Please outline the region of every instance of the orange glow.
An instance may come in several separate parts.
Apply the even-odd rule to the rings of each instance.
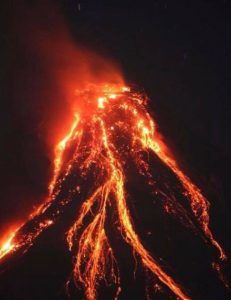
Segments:
[[[0,259],[5,256],[5,255],[13,250],[15,246],[13,242],[12,241],[15,235],[14,231],[13,233],[12,231],[9,235],[9,236],[0,246]]]
[[[115,209],[118,225],[118,231],[140,260],[144,268],[170,290],[181,300],[191,299],[183,290],[181,286],[170,276],[166,272],[144,247],[140,238],[136,232],[127,203],[127,192],[125,186],[126,180],[126,163],[128,158],[132,158],[141,174],[148,175],[147,179],[153,176],[147,162],[141,158],[141,153],[147,152],[151,155],[157,155],[160,160],[176,177],[182,186],[183,194],[189,201],[192,211],[201,227],[205,237],[216,247],[222,260],[226,257],[222,248],[215,239],[209,227],[209,204],[199,189],[180,168],[176,160],[156,131],[156,124],[147,111],[147,98],[123,85],[106,85],[92,85],[81,91],[76,91],[77,102],[85,101],[86,109],[75,114],[75,118],[69,131],[55,148],[54,171],[49,187],[49,200],[42,207],[31,215],[31,221],[35,217],[43,219],[34,228],[32,232],[27,233],[22,236],[19,243],[14,242],[15,234],[11,235],[1,248],[1,258],[18,248],[31,246],[35,238],[45,229],[54,223],[61,212],[60,208],[53,213],[51,218],[46,217],[47,209],[54,204],[57,196],[68,176],[74,172],[74,165],[78,164],[79,175],[84,179],[90,168],[94,168],[95,188],[89,190],[89,195],[83,202],[73,224],[67,233],[67,241],[70,251],[74,254],[73,279],[77,286],[83,286],[87,300],[95,300],[97,296],[97,288],[103,280],[117,286],[116,299],[118,299],[121,291],[119,271],[119,267],[116,260],[116,256],[110,244],[105,226],[108,219],[107,208],[112,205]],[[60,201],[60,207],[67,205],[70,201],[74,201],[74,196],[70,199],[64,199]],[[74,153],[68,161],[67,157],[70,145],[74,145]],[[81,186],[77,185],[70,193],[81,194]],[[121,142],[121,135],[126,136],[126,142]]]
[[[78,133],[76,132],[75,131],[79,121],[79,117],[78,114],[75,114],[75,119],[69,132],[57,145],[55,149],[54,171],[54,173],[53,178],[49,186],[49,189],[50,195],[52,194],[57,177],[59,174],[62,164],[62,156],[68,142],[73,138],[75,138]]]

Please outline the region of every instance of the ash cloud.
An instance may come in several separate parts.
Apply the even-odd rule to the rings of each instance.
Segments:
[[[99,84],[104,82],[119,83],[123,81],[119,67],[114,63],[106,60],[73,41],[69,33],[67,24],[58,7],[51,1],[16,1],[18,2],[5,4],[2,14],[3,33],[2,37],[3,51],[2,61],[3,71],[1,93],[1,136],[2,140],[1,155],[1,176],[2,188],[1,192],[2,206],[0,217],[0,231],[7,225],[17,222],[28,215],[33,205],[40,203],[47,194],[47,188],[52,171],[53,149],[58,140],[63,136],[73,120],[73,110],[79,107],[84,108],[84,103],[75,98],[75,90],[83,88],[90,83]]]

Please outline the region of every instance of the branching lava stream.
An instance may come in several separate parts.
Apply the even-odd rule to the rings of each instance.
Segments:
[[[67,134],[57,145],[55,149],[54,170],[53,177],[49,185],[49,197],[37,210],[33,212],[28,220],[13,232],[0,248],[0,257],[2,261],[19,251],[25,252],[33,243],[37,236],[54,223],[63,212],[65,206],[75,200],[75,194],[81,194],[80,184],[70,191],[69,197],[60,200],[58,196],[67,179],[72,175],[77,165],[80,176],[85,177],[90,168],[94,165],[96,172],[95,177],[95,187],[81,205],[75,221],[67,233],[67,241],[70,251],[74,254],[73,278],[76,285],[83,287],[87,300],[97,300],[97,288],[102,280],[109,282],[118,288],[114,299],[118,299],[121,291],[119,268],[105,228],[106,220],[111,218],[107,214],[107,207],[112,206],[116,210],[118,230],[127,244],[132,248],[134,253],[139,257],[143,267],[156,277],[175,294],[177,298],[185,300],[190,298],[173,278],[167,274],[164,270],[145,248],[136,232],[126,200],[126,180],[125,170],[128,157],[133,160],[139,173],[147,177],[147,184],[152,184],[152,179],[155,175],[148,163],[140,154],[144,152],[157,156],[176,177],[184,190],[184,196],[188,199],[192,211],[200,226],[206,240],[210,242],[217,250],[222,261],[226,258],[224,251],[214,237],[209,227],[209,204],[197,186],[183,173],[175,159],[156,131],[156,124],[147,111],[147,100],[145,96],[125,86],[104,84],[106,85],[91,85],[86,90],[76,91],[76,96],[86,102],[86,109],[75,113],[74,120],[70,130]],[[71,149],[72,153],[70,159],[66,154]],[[120,141],[121,136],[125,137],[126,143]],[[27,226],[28,223],[32,224],[28,230]]]

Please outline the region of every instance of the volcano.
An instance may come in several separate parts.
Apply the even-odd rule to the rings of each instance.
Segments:
[[[66,299],[107,300],[178,299],[211,300],[230,299],[230,286],[225,275],[229,253],[228,213],[223,211],[222,198],[229,198],[229,177],[225,173],[230,157],[226,142],[229,123],[225,100],[228,94],[224,88],[229,72],[227,61],[229,28],[226,23],[227,4],[224,4],[225,15],[216,6],[204,4],[189,6],[170,2],[154,1],[152,5],[138,4],[129,5],[121,4],[76,3],[76,1],[41,1],[20,1],[5,4],[9,9],[3,10],[3,43],[6,47],[2,60],[6,77],[3,84],[1,112],[1,142],[5,144],[1,153],[1,180],[2,186],[0,256],[0,298],[4,300],[62,300]],[[215,143],[221,143],[224,153],[213,147],[213,134]],[[219,177],[227,184],[224,197]],[[134,86],[133,82],[137,83],[151,95],[150,99],[140,87]],[[180,132],[185,119],[185,132]],[[191,21],[191,31],[187,25]]]
[[[73,269],[66,283],[67,293],[71,290],[70,286],[74,285],[83,292],[86,300],[94,300],[98,298],[98,290],[104,285],[114,288],[113,299],[119,299],[122,288],[120,265],[117,260],[118,250],[114,244],[112,235],[119,236],[118,242],[125,243],[131,250],[139,268],[143,268],[150,278],[155,278],[157,282],[152,289],[166,288],[170,294],[180,299],[192,299],[188,290],[162,266],[160,260],[154,257],[144,245],[137,231],[133,216],[130,202],[136,197],[133,192],[137,184],[145,187],[145,198],[135,200],[144,202],[156,200],[165,214],[173,216],[182,225],[191,230],[191,234],[197,234],[211,248],[216,250],[220,261],[224,261],[226,256],[221,246],[214,236],[209,225],[209,203],[200,190],[183,171],[170,150],[157,130],[157,125],[148,110],[148,98],[133,87],[107,83],[99,85],[91,84],[84,89],[75,90],[75,96],[78,102],[84,103],[84,109],[76,109],[71,127],[64,137],[55,145],[54,171],[49,186],[49,195],[42,205],[34,210],[26,221],[15,229],[4,242],[0,250],[1,266],[2,270],[16,257],[22,257],[50,227],[54,227],[71,212],[70,225],[65,235],[68,248],[73,258]],[[219,264],[214,264],[216,270],[220,273]],[[162,173],[164,169],[168,177]]]

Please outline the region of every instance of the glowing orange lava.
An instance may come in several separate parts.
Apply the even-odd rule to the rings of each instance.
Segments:
[[[10,234],[7,240],[5,240],[1,246],[0,251],[0,259],[5,256],[5,255],[13,250],[14,246],[13,242],[12,244],[13,237],[14,239],[15,233],[14,232],[10,233]]]
[[[94,166],[94,188],[89,190],[89,195],[82,203],[75,221],[67,233],[67,240],[69,249],[74,255],[73,277],[76,285],[84,288],[86,299],[93,300],[97,298],[97,288],[102,280],[117,285],[116,300],[121,292],[119,268],[106,231],[107,209],[110,205],[115,208],[118,222],[118,231],[140,259],[143,266],[147,270],[174,293],[178,299],[190,299],[179,284],[171,277],[164,270],[145,248],[136,232],[126,200],[126,163],[129,157],[134,161],[139,173],[146,175],[149,181],[153,176],[148,163],[142,157],[141,153],[147,152],[151,155],[156,155],[169,170],[176,176],[182,187],[184,195],[190,203],[191,208],[206,238],[219,252],[220,259],[225,259],[225,254],[222,248],[215,239],[209,227],[209,204],[197,186],[183,173],[175,159],[156,131],[156,124],[147,111],[147,101],[145,97],[125,86],[109,85],[97,86],[91,85],[87,90],[77,91],[76,96],[86,102],[86,111],[75,114],[75,118],[69,132],[55,147],[54,173],[49,186],[49,199],[35,212],[31,216],[29,222],[33,222],[33,230],[27,230],[11,233],[9,238],[2,246],[0,252],[1,259],[18,250],[28,248],[33,244],[33,240],[45,229],[54,223],[64,207],[74,200],[74,195],[81,194],[81,184],[76,186],[70,190],[70,197],[56,201],[63,185],[72,174],[77,166],[79,174],[83,179]],[[71,157],[66,157],[71,150]],[[50,213],[52,206],[56,208]]]

